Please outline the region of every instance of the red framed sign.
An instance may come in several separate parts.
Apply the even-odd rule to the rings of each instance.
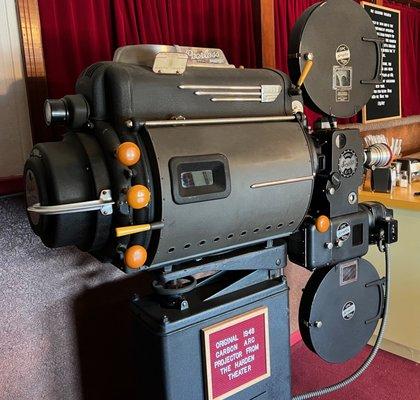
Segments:
[[[205,369],[207,385],[207,400],[223,400],[269,377],[271,372],[270,367],[268,312],[267,307],[262,307],[206,328],[202,330],[204,347]]]

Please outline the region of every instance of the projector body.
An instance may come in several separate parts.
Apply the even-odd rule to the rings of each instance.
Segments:
[[[389,210],[379,203],[358,204],[358,188],[362,182],[364,168],[387,165],[392,155],[385,146],[364,150],[359,131],[338,129],[334,117],[347,117],[358,112],[372,94],[374,85],[380,81],[382,49],[371,20],[357,4],[349,0],[332,0],[310,7],[295,27],[289,49],[293,81],[284,73],[269,69],[238,69],[228,64],[221,50],[170,46],[129,46],[117,50],[113,61],[94,64],[82,73],[76,85],[77,94],[46,102],[46,122],[66,124],[70,130],[61,142],[35,145],[25,168],[28,215],[33,229],[48,247],[74,245],[130,273],[153,273],[153,295],[138,294],[132,304],[138,337],[139,379],[144,396],[167,400],[248,400],[291,399],[288,289],[285,274],[288,259],[313,272],[303,297],[300,312],[300,328],[305,344],[327,362],[344,362],[357,354],[371,337],[384,309],[384,283],[372,265],[362,258],[372,243],[382,247],[397,240],[397,223]],[[312,131],[307,125],[303,105],[304,101],[325,114]],[[325,44],[313,43],[313,25],[324,30]],[[356,21],[351,31],[340,31],[343,17]],[[332,25],[325,23],[338,14]]]

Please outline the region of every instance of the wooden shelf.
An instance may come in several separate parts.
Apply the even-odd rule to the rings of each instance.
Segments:
[[[411,184],[408,188],[395,187],[391,194],[381,193],[375,193],[368,190],[359,190],[359,202],[372,201],[382,202],[385,206],[392,208],[399,208],[420,211],[420,196],[415,197],[413,193],[420,192],[420,181],[416,181]]]

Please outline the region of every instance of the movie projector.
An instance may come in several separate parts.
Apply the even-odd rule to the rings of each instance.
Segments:
[[[324,360],[335,363],[343,362],[358,354],[371,337],[388,304],[387,286],[364,256],[372,243],[387,254],[388,244],[397,241],[397,224],[389,210],[379,203],[358,204],[358,190],[365,168],[388,165],[393,155],[384,144],[364,150],[358,129],[338,130],[335,118],[353,116],[366,104],[381,76],[381,42],[367,13],[353,0],[331,0],[311,6],[303,15],[292,32],[289,51],[291,79],[283,72],[270,69],[241,69],[228,64],[221,50],[172,46],[130,46],[117,49],[113,62],[100,62],[87,68],[76,82],[76,94],[44,103],[47,124],[64,124],[70,129],[61,142],[36,144],[26,165],[26,196],[31,227],[48,247],[74,245],[127,271],[154,274],[153,295],[140,297],[133,303],[137,324],[139,351],[139,384],[145,398],[176,400],[224,399],[245,400],[291,400],[288,289],[284,274],[287,259],[313,272],[303,294],[300,310],[300,327],[305,343]],[[347,380],[321,391],[295,397],[302,400],[335,390],[355,379],[371,363],[378,346],[359,371]],[[302,102],[325,115],[311,131],[306,125]]]

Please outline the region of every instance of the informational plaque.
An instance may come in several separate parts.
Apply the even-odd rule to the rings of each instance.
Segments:
[[[366,2],[361,3],[371,18],[375,26],[378,36],[384,40],[383,49],[383,65],[382,70],[383,80],[382,84],[376,85],[373,95],[363,110],[363,123],[374,122],[399,118],[401,117],[401,93],[400,70],[400,11]]]
[[[269,339],[268,322],[268,309],[263,307],[203,329],[203,336],[208,400],[223,400],[269,377],[270,373]]]

